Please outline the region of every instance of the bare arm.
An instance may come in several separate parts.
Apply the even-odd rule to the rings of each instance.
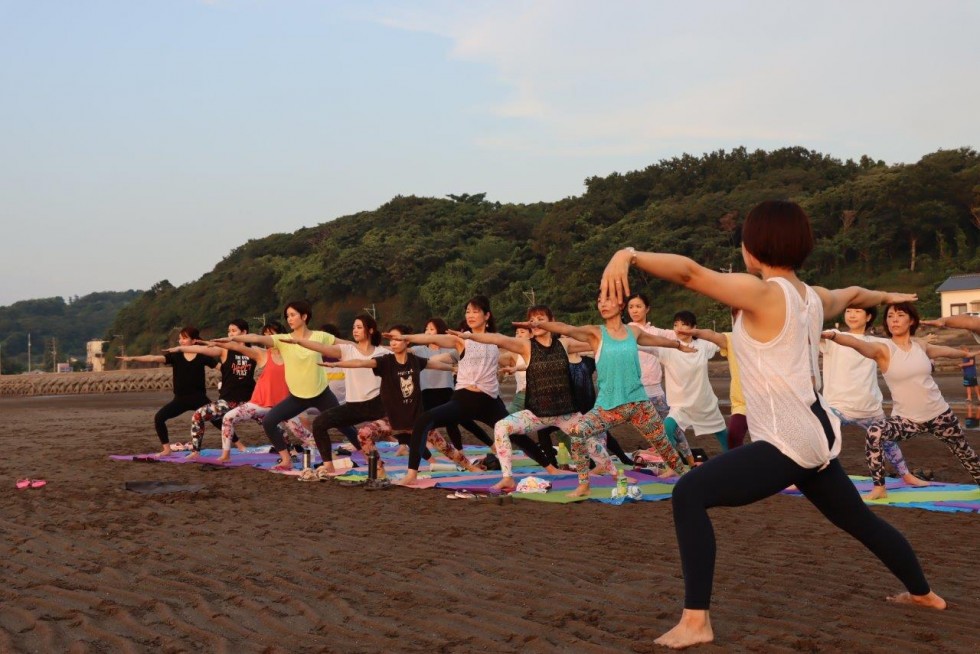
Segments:
[[[279,340],[283,343],[295,344],[314,351],[331,358],[338,359],[342,358],[342,351],[340,347],[336,345],[326,345],[309,339],[295,338],[284,338]]]
[[[530,329],[535,327],[589,344],[594,350],[602,339],[598,328],[590,325],[579,327],[556,321],[542,321],[538,322],[513,322],[514,326]]]
[[[440,347],[447,348],[453,348],[460,352],[462,345],[461,341],[456,337],[450,334],[411,334],[401,335],[396,337],[392,334],[386,332],[381,335],[385,338],[397,340],[400,339],[414,345],[427,345],[434,344]]]
[[[446,361],[438,360],[434,357],[427,360],[425,368],[427,369],[445,371],[453,371],[454,367],[453,367],[452,363],[447,363]]]
[[[647,333],[635,326],[627,327],[632,330],[639,346],[650,347],[657,347],[667,349],[677,349],[689,353],[697,351],[693,348],[687,347],[677,339],[671,339]]]
[[[841,289],[829,290],[825,288],[814,286],[813,288],[822,301],[825,315],[833,316],[842,313],[847,307],[860,307],[864,308],[901,302],[917,302],[917,295],[871,290],[856,286]]]
[[[882,371],[887,370],[889,362],[890,353],[888,347],[882,343],[868,342],[840,332],[831,330],[822,332],[821,338],[831,341],[839,345],[849,347],[853,349],[867,358],[874,360]]]
[[[365,360],[363,359],[352,359],[344,361],[326,362],[320,362],[318,365],[325,367],[348,368],[377,368],[377,363],[375,358]]]
[[[194,353],[220,359],[225,351],[223,349],[216,346],[194,345],[188,345],[186,346],[176,346],[164,350],[164,352],[171,352]]]
[[[684,327],[674,330],[680,334],[689,334],[696,338],[705,340],[713,343],[722,349],[728,350],[727,340],[724,334],[708,329],[695,328],[693,329],[685,329]]]
[[[954,328],[970,330],[976,333],[980,333],[980,317],[961,315],[944,317],[932,320],[922,320],[920,324],[943,328]]]
[[[116,356],[116,359],[123,361],[132,362],[159,363],[166,363],[166,358],[162,355],[138,355],[136,356]]]
[[[959,359],[970,356],[970,351],[966,349],[935,345],[925,345],[923,349],[925,350],[926,354],[930,359],[943,358],[952,358]],[[961,364],[961,367],[965,367],[973,363]]]
[[[563,337],[561,340],[566,349],[569,354],[580,354],[593,351],[591,344],[576,340]]]
[[[217,341],[198,341],[199,344],[206,346],[224,349],[240,353],[258,362],[264,361],[268,354],[267,350],[259,348],[250,347],[243,344],[232,341],[219,342]]]
[[[523,356],[528,359],[530,353],[530,342],[526,339],[520,339],[503,335],[503,334],[488,332],[481,333],[465,332],[461,332],[449,329],[447,333],[463,340],[472,340],[476,342],[495,345],[503,349]]]

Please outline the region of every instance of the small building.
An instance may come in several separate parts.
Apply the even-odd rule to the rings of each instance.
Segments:
[[[980,313],[980,274],[952,275],[936,289],[941,297],[941,313],[942,317],[971,313]]]
[[[87,342],[86,347],[86,365],[88,369],[94,372],[104,372],[104,359],[103,346],[106,341],[98,340],[92,340]]]

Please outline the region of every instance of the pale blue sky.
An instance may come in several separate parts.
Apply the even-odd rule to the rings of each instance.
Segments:
[[[147,287],[165,278],[178,285],[200,277],[238,244],[376,207],[398,194],[435,195],[484,192],[499,202],[549,201],[582,193],[584,178],[637,169],[675,155],[735,147],[766,148],[800,144],[844,159],[865,154],[891,162],[910,162],[941,147],[980,146],[978,65],[980,61],[980,3],[970,1],[726,2],[579,1],[417,2],[279,0],[0,0],[0,305],[31,298]]]

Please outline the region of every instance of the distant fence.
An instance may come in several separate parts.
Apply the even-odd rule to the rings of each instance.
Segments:
[[[0,396],[23,396],[151,391],[170,391],[172,387],[172,370],[168,367],[158,368],[94,372],[56,373],[9,375],[0,376]],[[209,388],[216,388],[220,377],[218,371],[210,370],[206,372]]]

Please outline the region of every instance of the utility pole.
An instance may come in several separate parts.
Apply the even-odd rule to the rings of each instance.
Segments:
[[[371,308],[365,307],[362,309],[364,312],[369,314],[377,321],[376,308],[373,302],[370,307]]]
[[[31,334],[32,333],[28,332],[28,368],[27,372],[30,373],[31,371]]]
[[[57,352],[56,337],[50,337],[50,346],[52,362],[52,372],[57,372]]]
[[[537,304],[536,299],[535,292],[533,288],[528,291],[522,292],[528,302],[529,306],[533,306]]]

